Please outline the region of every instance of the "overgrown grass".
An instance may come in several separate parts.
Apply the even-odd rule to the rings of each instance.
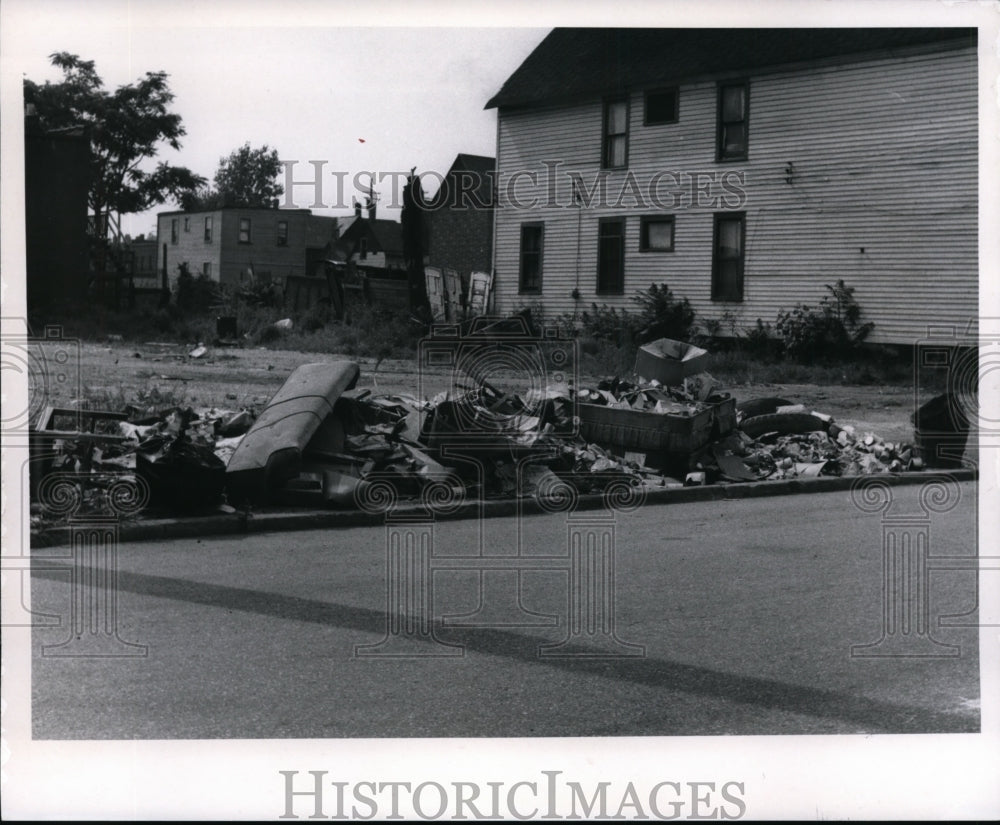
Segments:
[[[97,306],[86,312],[45,319],[44,323],[32,323],[39,332],[49,325],[60,324],[66,336],[88,341],[106,341],[111,337],[120,337],[124,342],[141,344],[150,340],[192,345],[199,343],[211,344],[217,337],[217,315],[235,315],[240,342],[246,345],[357,356],[406,358],[415,355],[417,342],[425,331],[410,321],[407,313],[363,305],[351,307],[343,320],[334,319],[329,307],[321,305],[298,312],[290,312],[281,307],[256,306],[241,303],[216,312],[184,312],[173,305],[156,309],[142,308],[131,311],[113,311]],[[285,317],[292,320],[291,330],[279,330],[274,324]]]

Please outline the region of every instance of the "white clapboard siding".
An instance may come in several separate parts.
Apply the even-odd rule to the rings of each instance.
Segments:
[[[735,317],[747,327],[759,318],[773,324],[779,311],[803,302],[816,305],[825,294],[824,285],[842,279],[854,289],[865,320],[875,322],[872,342],[912,343],[925,335],[928,323],[952,323],[963,329],[978,315],[977,208],[977,70],[975,49],[965,48],[750,76],[748,161],[715,161],[716,85],[713,81],[681,84],[678,123],[644,127],[642,93],[630,94],[629,167],[607,173],[608,200],[581,209],[573,207],[569,172],[578,172],[590,188],[600,167],[602,102],[500,112],[498,138],[499,199],[495,237],[496,307],[502,311],[540,301],[548,317],[587,308],[593,302],[634,309],[633,294],[653,283],[667,283],[676,294],[689,298],[701,318]],[[713,214],[727,210],[720,196],[728,198],[728,208],[746,212],[745,289],[741,304],[710,300]],[[596,295],[598,219],[626,216],[625,295]],[[543,294],[518,294],[520,223],[544,222]],[[675,251],[639,252],[640,215],[675,215]],[[617,197],[630,174],[648,202],[648,181],[661,172],[660,204]],[[714,181],[700,201],[692,198],[692,181]],[[723,173],[731,174],[744,195],[719,188]],[[786,165],[792,163],[791,183],[786,182]]]

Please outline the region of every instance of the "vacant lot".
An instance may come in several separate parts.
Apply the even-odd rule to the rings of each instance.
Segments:
[[[255,406],[259,411],[298,364],[337,359],[335,355],[257,348],[211,348],[200,358],[189,357],[189,346],[152,342],[141,343],[82,343],[81,354],[81,397],[96,405],[115,408],[138,399],[150,399],[152,403],[229,407]],[[890,441],[912,441],[910,417],[914,396],[912,386],[821,386],[806,384],[758,384],[723,387],[739,401],[777,395],[833,416],[838,423],[854,425],[860,433],[870,431]],[[351,358],[361,363],[360,387],[369,387],[377,394],[403,393],[431,395],[452,386],[452,373],[439,369],[417,371],[416,361]],[[596,383],[598,376],[581,376],[581,385]],[[68,395],[53,400],[64,404],[74,400]]]

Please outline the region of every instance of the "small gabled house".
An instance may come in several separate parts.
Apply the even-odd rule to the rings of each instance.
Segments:
[[[352,218],[341,219],[345,224],[340,237],[340,243],[348,252],[349,260],[355,265],[363,268],[393,270],[405,270],[402,227],[399,222],[373,217],[362,217],[358,214]]]
[[[633,309],[631,297],[653,283],[666,283],[676,295],[688,298],[701,317],[750,328],[758,318],[773,324],[779,311],[805,302],[814,306],[839,278],[853,288],[865,321],[875,322],[871,342],[911,344],[926,335],[928,324],[953,324],[963,330],[978,318],[977,211],[977,37],[974,28],[906,29],[556,29],[549,34],[486,105],[498,109],[497,198],[494,242],[495,306],[502,313],[539,301],[548,315],[587,310],[592,302]]]

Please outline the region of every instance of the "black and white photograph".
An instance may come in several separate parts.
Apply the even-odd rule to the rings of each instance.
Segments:
[[[5,0],[0,6],[0,258],[3,380],[2,815],[5,820],[564,820],[773,819],[986,820],[1000,817],[1000,534],[997,529],[1000,209],[1000,5],[987,3],[724,1],[616,4],[257,2]]]

